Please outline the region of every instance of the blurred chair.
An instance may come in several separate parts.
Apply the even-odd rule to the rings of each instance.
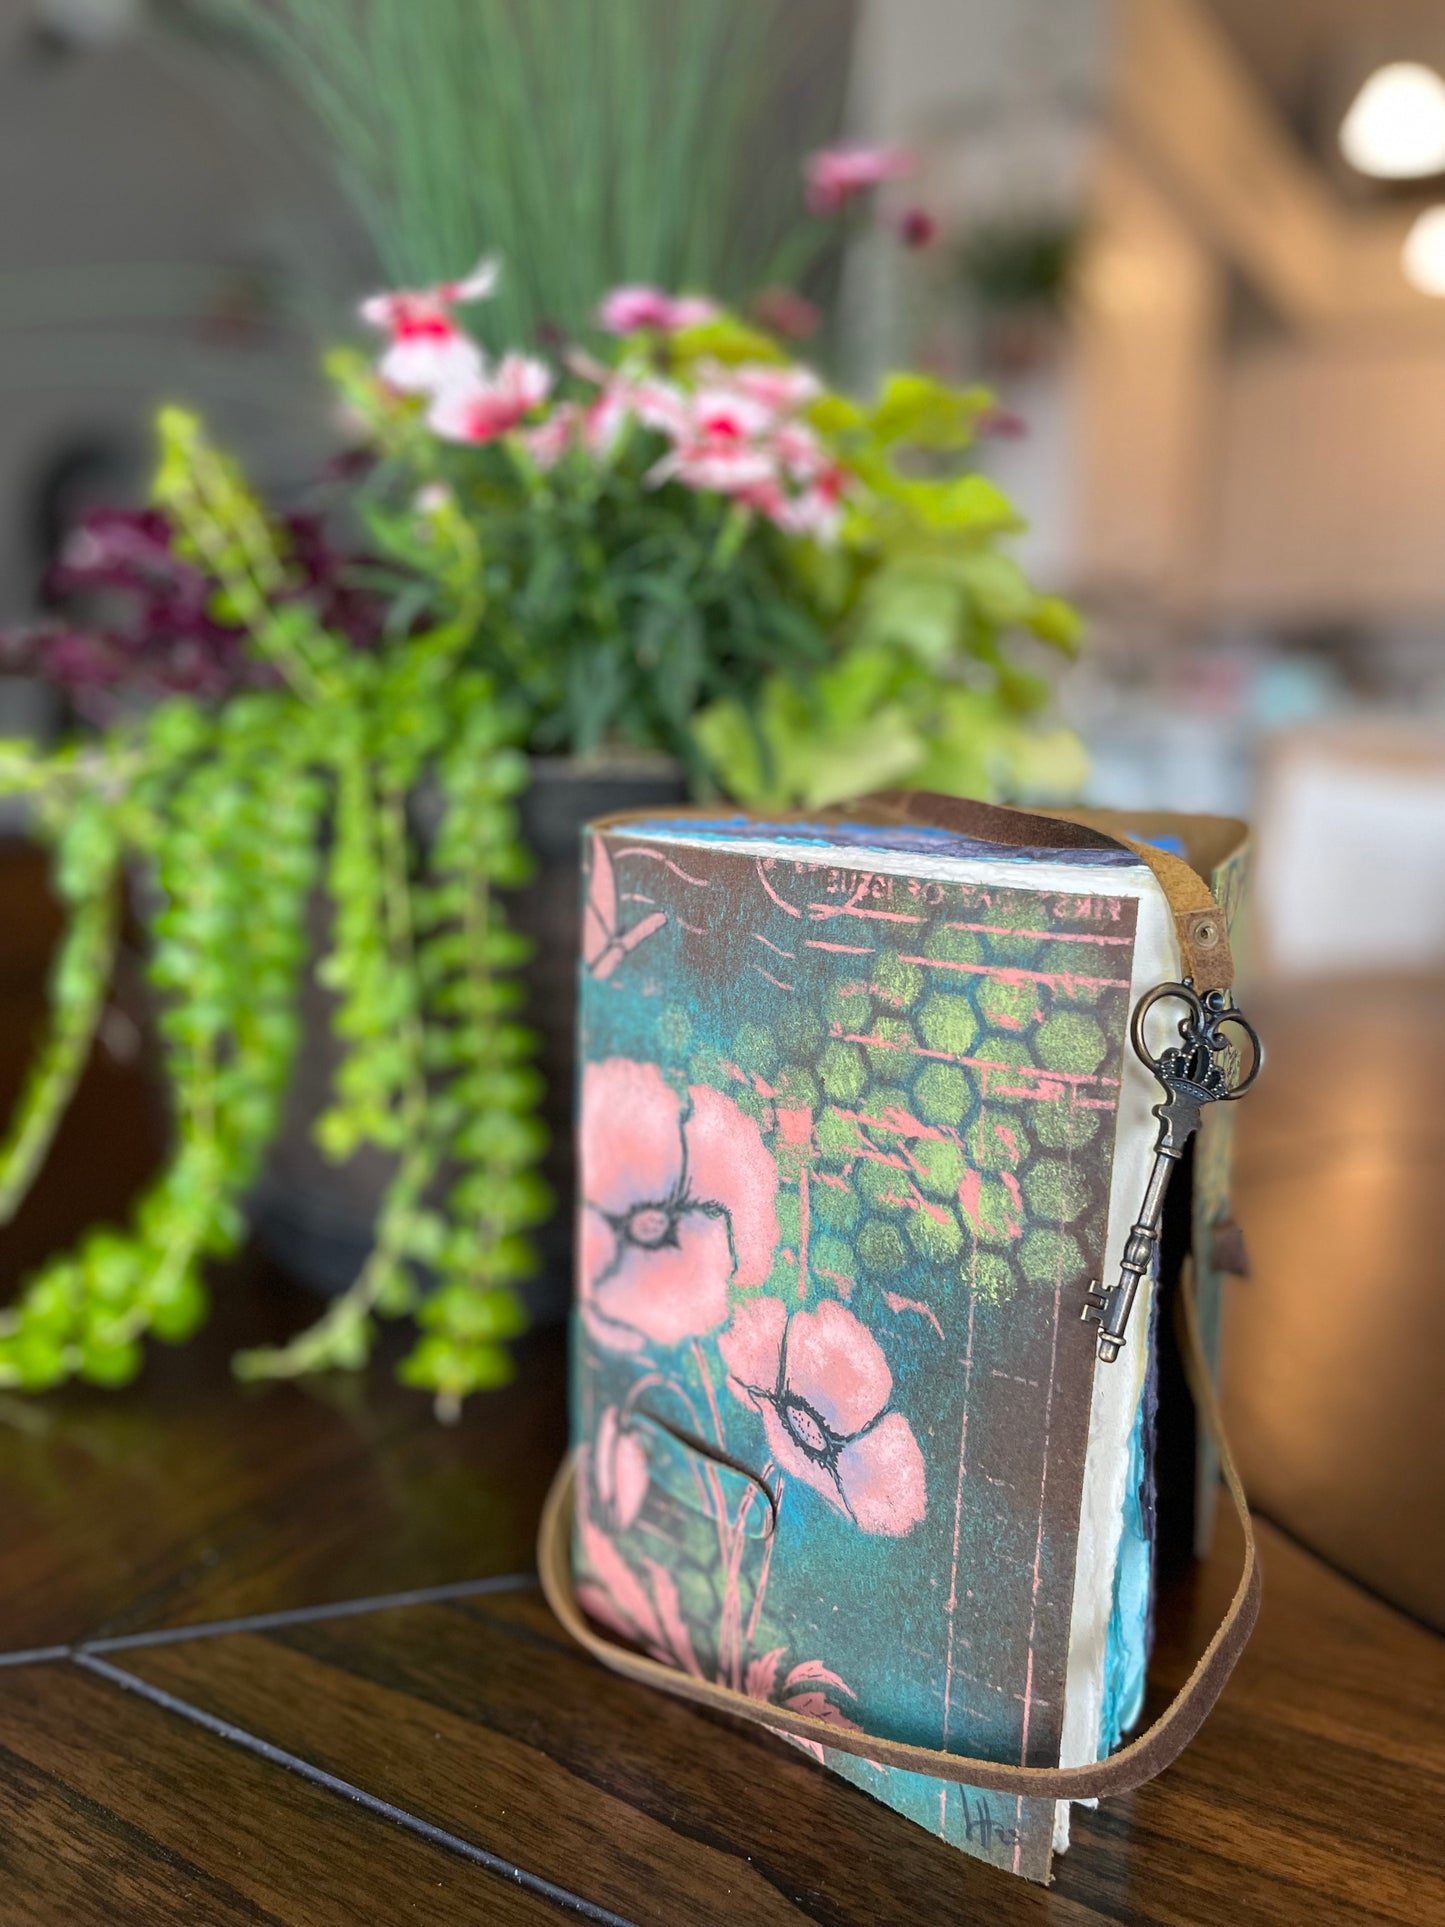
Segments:
[[[1259,972],[1263,977],[1294,980],[1364,973],[1420,973],[1445,970],[1445,727],[1359,721],[1288,732],[1275,739],[1266,754],[1257,813],[1259,860],[1256,892]]]

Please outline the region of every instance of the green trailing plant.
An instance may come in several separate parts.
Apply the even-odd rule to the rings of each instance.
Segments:
[[[549,1204],[533,1168],[542,1148],[530,1034],[513,1019],[526,943],[509,929],[496,892],[526,875],[511,801],[526,779],[517,715],[498,702],[486,673],[462,660],[474,626],[478,560],[471,530],[452,525],[453,618],[361,651],[292,596],[294,571],[278,529],[189,415],[167,410],[156,499],[172,519],[180,548],[207,575],[217,615],[240,627],[275,679],[210,705],[179,696],[51,758],[10,745],[0,759],[0,785],[30,796],[71,921],[52,973],[52,1025],[2,1152],[0,1213],[14,1213],[88,1053],[109,980],[124,867],[141,878],[166,1075],[174,1109],[174,1149],[124,1229],[98,1228],[35,1274],[0,1320],[0,1385],[37,1389],[74,1375],[121,1384],[141,1365],[143,1338],[185,1339],[205,1315],[204,1259],[233,1250],[244,1232],[242,1205],[276,1129],[299,1036],[298,995],[309,952],[307,908],[317,886],[329,901],[332,929],[318,973],[335,994],[344,1056],[318,1135],[336,1158],[370,1143],[396,1158],[362,1275],[310,1330],[280,1349],[243,1354],[237,1369],[254,1378],[364,1362],[380,1318],[415,1312],[420,1331],[401,1376],[433,1392],[443,1413],[511,1370],[503,1342],[522,1325],[513,1285],[532,1264],[526,1234]],[[434,787],[440,821],[430,841],[408,835],[407,808],[424,779]]]

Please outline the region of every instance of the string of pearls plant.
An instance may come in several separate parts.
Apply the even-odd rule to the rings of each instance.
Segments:
[[[527,941],[509,928],[497,893],[527,875],[512,801],[527,779],[519,728],[486,674],[462,659],[476,626],[481,581],[475,527],[443,507],[424,521],[436,578],[447,583],[447,619],[397,650],[358,651],[288,593],[288,558],[275,524],[189,414],[165,411],[156,495],[186,552],[218,585],[217,612],[242,627],[277,679],[212,706],[173,696],[127,726],[51,755],[8,744],[0,752],[0,788],[29,797],[70,920],[51,972],[51,1026],[0,1150],[0,1223],[12,1217],[41,1161],[87,1058],[112,975],[126,874],[139,875],[174,1127],[171,1156],[122,1229],[98,1227],[35,1273],[0,1318],[0,1386],[42,1389],[74,1375],[113,1386],[140,1368],[146,1335],[176,1343],[193,1333],[208,1308],[202,1261],[235,1249],[244,1234],[243,1202],[277,1125],[299,1039],[298,992],[309,961],[308,905],[319,887],[330,905],[330,939],[317,973],[338,999],[334,1025],[345,1053],[318,1137],[336,1159],[372,1144],[396,1159],[364,1270],[313,1326],[283,1347],[239,1355],[239,1374],[256,1379],[365,1362],[381,1318],[413,1315],[419,1331],[400,1376],[434,1394],[440,1416],[511,1371],[505,1343],[524,1323],[514,1284],[533,1264],[527,1235],[551,1202],[534,1168],[544,1146],[530,1033],[515,1020]],[[436,831],[424,840],[408,834],[408,806],[424,776],[440,801]]]

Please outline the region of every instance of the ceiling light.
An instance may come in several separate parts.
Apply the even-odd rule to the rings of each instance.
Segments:
[[[1406,278],[1420,293],[1445,298],[1445,204],[1438,204],[1423,211],[1412,224],[1402,249],[1401,263]]]
[[[1346,114],[1339,130],[1339,144],[1347,160],[1360,172],[1387,180],[1425,177],[1445,170],[1445,81],[1433,69],[1416,62],[1396,62],[1381,67],[1369,76]]]

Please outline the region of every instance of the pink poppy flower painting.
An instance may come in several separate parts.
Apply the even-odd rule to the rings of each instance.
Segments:
[[[655,1066],[616,1057],[585,1067],[581,1100],[580,1305],[585,1324],[597,1342],[618,1351],[639,1352],[648,1342],[670,1347],[717,1329],[727,1317],[730,1288],[753,1291],[768,1278],[778,1241],[777,1170],[758,1126],[728,1096],[702,1085],[678,1093]]]
[[[807,1484],[867,1533],[903,1537],[923,1519],[927,1507],[924,1457],[907,1418],[888,1407],[893,1388],[892,1373],[878,1341],[856,1316],[835,1300],[825,1299],[813,1310],[788,1314],[782,1300],[769,1296],[742,1303],[718,1343],[735,1397],[761,1414],[768,1446],[780,1470]]]

